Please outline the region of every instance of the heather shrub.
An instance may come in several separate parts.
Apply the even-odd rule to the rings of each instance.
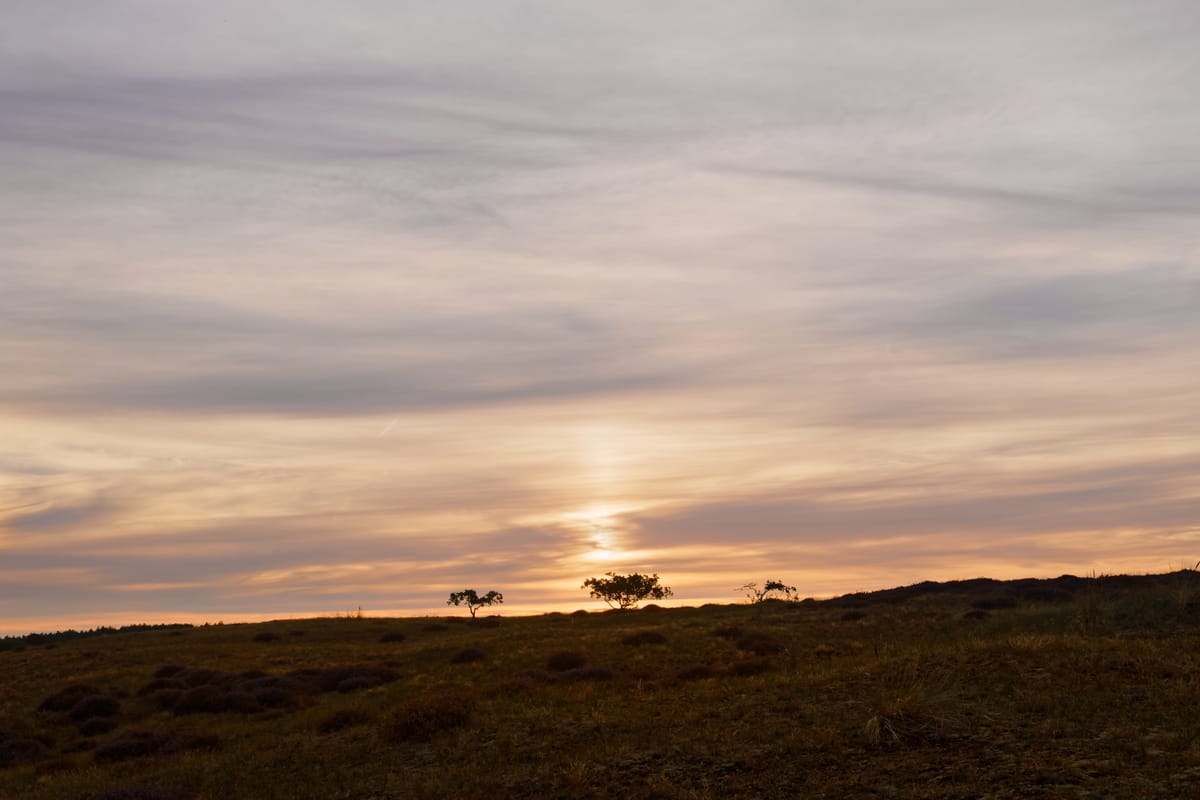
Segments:
[[[101,693],[85,696],[73,705],[67,715],[72,719],[78,722],[94,717],[104,717],[113,716],[119,713],[120,703],[110,695]]]
[[[763,632],[749,632],[738,638],[736,645],[739,650],[750,652],[759,656],[778,654],[786,651],[786,645],[771,635]]]
[[[1051,586],[1032,586],[1018,589],[1017,593],[1021,600],[1032,603],[1062,603],[1071,601],[1074,596],[1072,592],[1064,588]]]
[[[359,679],[367,682],[357,688],[364,688],[394,681],[398,678],[397,672],[384,666],[369,665],[350,665],[334,667],[321,670],[316,674],[317,687],[321,692],[342,691],[341,687],[344,681],[354,679]]]
[[[329,734],[350,727],[368,723],[373,720],[373,715],[364,709],[356,708],[345,708],[336,711],[324,717],[318,724],[317,729],[320,734]]]
[[[404,642],[407,637],[403,632],[397,631],[391,631],[382,635],[379,640],[382,643],[395,643]]]
[[[162,689],[151,693],[148,698],[154,705],[160,709],[165,710],[173,708],[183,694],[185,690],[179,689]]]
[[[563,671],[558,674],[557,680],[564,683],[583,682],[599,682],[611,680],[614,676],[612,670],[603,667],[593,666],[584,666]]]
[[[234,691],[225,695],[225,707],[227,711],[235,713],[248,714],[257,713],[263,711],[262,707],[254,695],[246,692],[238,691]]]
[[[379,685],[379,681],[370,677],[362,676],[354,676],[341,681],[337,685],[336,690],[340,693],[349,693],[366,689]]]
[[[972,608],[979,610],[1000,610],[1017,608],[1017,600],[1011,597],[1001,596],[999,597],[994,597],[975,599],[971,604]]]
[[[116,762],[149,755],[157,751],[163,744],[165,740],[160,734],[145,730],[134,730],[124,732],[113,738],[98,745],[94,755],[96,761],[100,763]]]
[[[44,699],[38,706],[38,710],[45,711],[65,712],[69,711],[78,703],[86,697],[106,694],[103,690],[90,685],[76,684],[67,687]]]
[[[761,674],[771,670],[771,663],[766,658],[749,658],[737,661],[731,664],[727,668],[727,672],[732,675],[742,677],[747,677]]]
[[[170,788],[141,786],[130,786],[108,790],[92,796],[90,800],[191,800],[196,795],[186,790]]]
[[[164,755],[168,755],[197,750],[212,750],[217,748],[221,742],[215,734],[192,731],[176,731],[162,741],[158,752]]]
[[[712,678],[717,673],[708,665],[697,664],[683,667],[675,673],[675,679],[682,682]]]
[[[138,696],[147,696],[164,689],[177,689],[182,690],[188,688],[186,683],[181,680],[174,678],[156,678],[140,688],[137,693]]]
[[[644,644],[661,644],[666,642],[666,637],[661,633],[657,631],[639,631],[627,635],[621,640],[623,644],[634,646],[640,646]]]
[[[267,686],[259,689],[255,693],[255,697],[259,704],[267,708],[281,708],[290,705],[294,702],[294,697],[286,690],[277,686]]]
[[[581,667],[586,663],[586,658],[583,653],[576,651],[561,651],[551,654],[547,659],[547,668],[552,671],[560,672]]]
[[[118,724],[115,720],[110,717],[101,717],[97,716],[86,720],[80,724],[78,729],[81,735],[90,737],[104,734],[109,732],[116,728]]]
[[[212,713],[220,713],[226,711],[226,694],[219,686],[204,685],[186,690],[180,694],[172,706],[174,714]]]
[[[505,684],[506,688],[520,690],[538,688],[552,684],[557,680],[555,674],[542,669],[530,669],[511,677]]]
[[[486,658],[486,652],[481,648],[472,646],[465,648],[454,655],[451,659],[451,663],[456,664],[479,662]]]
[[[427,741],[441,732],[466,725],[476,703],[476,696],[472,690],[465,686],[449,685],[431,689],[421,696],[394,708],[385,726],[385,735],[395,741]]]
[[[26,733],[0,728],[0,769],[37,761],[46,753],[48,744]]]

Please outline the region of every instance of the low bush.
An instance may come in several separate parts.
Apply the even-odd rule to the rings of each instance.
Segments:
[[[69,711],[78,703],[86,697],[105,694],[103,690],[90,685],[80,684],[73,684],[46,698],[39,704],[38,710],[42,711],[65,712]]]
[[[771,662],[764,658],[747,658],[731,663],[727,668],[727,672],[731,675],[742,677],[747,677],[762,674],[771,670]]]
[[[482,661],[486,659],[486,652],[481,648],[472,646],[465,648],[454,655],[451,659],[451,663],[456,664],[470,663]]]
[[[113,738],[98,745],[94,754],[95,760],[99,763],[112,763],[150,755],[158,751],[162,746],[165,740],[161,734],[146,730],[133,730],[124,732]]]
[[[20,732],[13,730],[0,728],[0,769],[36,762],[45,755],[50,744],[33,736],[26,732]]]
[[[404,642],[407,637],[403,632],[397,631],[391,631],[382,635],[379,640],[382,643],[395,643]]]
[[[345,708],[336,711],[324,717],[317,725],[318,733],[325,735],[351,727],[368,723],[374,719],[373,715],[364,709],[356,708]]]
[[[130,786],[107,790],[91,796],[91,800],[190,800],[196,796],[192,793],[182,789],[142,786]]]
[[[100,693],[85,696],[72,706],[68,714],[71,719],[80,722],[95,717],[111,717],[119,713],[120,703],[111,695]]]
[[[466,725],[476,704],[476,695],[469,687],[454,685],[432,688],[423,695],[399,706],[393,710],[385,726],[385,735],[392,740],[400,742],[427,741],[441,732]]]
[[[749,632],[738,638],[736,645],[739,650],[749,652],[759,656],[771,655],[785,652],[787,648],[783,642],[764,632]]]
[[[118,722],[110,717],[93,717],[86,720],[80,724],[78,729],[81,735],[89,737],[101,735],[116,729]]]
[[[644,644],[662,644],[667,641],[665,636],[661,632],[649,630],[635,632],[627,635],[621,639],[623,644],[633,646],[640,646]]]
[[[682,682],[707,679],[714,677],[716,673],[710,666],[701,664],[696,664],[683,667],[675,673],[675,679]]]
[[[601,682],[610,680],[614,678],[613,670],[597,666],[584,666],[563,671],[558,674],[557,680],[564,683],[587,682]]]
[[[1004,596],[995,597],[980,598],[971,602],[972,609],[980,610],[1000,610],[1016,608],[1018,604],[1015,598]]]
[[[253,638],[253,642],[271,642],[280,641],[281,637],[277,634],[272,632],[263,632],[256,634]]]
[[[559,672],[582,667],[586,662],[586,657],[583,653],[576,651],[560,651],[552,654],[547,658],[546,664],[548,669],[552,671]]]
[[[207,685],[201,685],[184,691],[177,697],[171,707],[174,714],[221,713],[227,709],[226,692],[217,686]]]

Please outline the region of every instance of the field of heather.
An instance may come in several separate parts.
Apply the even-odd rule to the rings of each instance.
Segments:
[[[826,600],[500,618],[329,618],[244,625],[160,628],[90,636],[5,640],[0,653],[0,797],[36,800],[383,800],[387,798],[770,798],[1176,798],[1200,795],[1200,574],[1187,570],[1167,575],[929,584]]]

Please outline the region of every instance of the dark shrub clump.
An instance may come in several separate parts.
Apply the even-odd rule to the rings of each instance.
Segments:
[[[107,694],[94,694],[81,698],[70,710],[69,715],[72,720],[81,721],[96,717],[111,717],[119,713],[120,703],[114,698]]]
[[[627,635],[621,640],[623,644],[634,646],[640,646],[644,644],[662,644],[666,642],[666,637],[661,633],[657,631],[639,631]]]
[[[477,662],[482,661],[486,659],[486,652],[481,648],[472,646],[463,649],[452,657],[451,663],[457,664]]]
[[[249,714],[261,712],[263,709],[255,696],[249,693],[240,691],[234,691],[225,695],[225,702],[226,710],[234,713]]]
[[[771,665],[769,661],[763,658],[752,658],[738,661],[733,663],[727,667],[729,674],[741,677],[745,677],[757,675],[767,672],[771,669]]]
[[[223,713],[226,709],[226,694],[220,687],[209,685],[202,685],[182,692],[172,705],[172,710],[177,714],[208,713]]]
[[[278,634],[271,632],[263,632],[256,634],[253,638],[253,642],[271,642],[278,641],[282,638]]]
[[[255,697],[259,704],[267,708],[281,708],[290,705],[294,702],[293,696],[283,688],[272,686],[268,686],[257,690]]]
[[[131,786],[108,790],[92,796],[91,800],[190,800],[196,795],[185,790],[159,787]]]
[[[744,633],[742,629],[735,625],[723,625],[713,628],[712,635],[723,638],[730,639],[735,639],[741,637]]]
[[[354,676],[341,681],[337,685],[336,690],[340,693],[349,693],[366,689],[379,685],[379,681],[365,676]]]
[[[11,730],[0,729],[0,769],[21,764],[31,763],[40,759],[47,750],[47,744],[31,736]]]
[[[150,731],[142,730],[136,730],[125,732],[112,739],[102,743],[96,748],[94,756],[97,762],[104,763],[121,761],[153,754],[164,744],[165,739],[160,735]]]
[[[93,717],[81,723],[79,727],[79,731],[81,735],[90,737],[104,734],[109,732],[116,728],[118,723],[110,717],[101,717]]]
[[[38,706],[38,710],[45,711],[65,712],[70,710],[78,703],[86,697],[105,694],[104,690],[88,685],[76,684],[67,687],[60,691],[44,699]]]
[[[676,680],[681,681],[687,681],[707,679],[715,676],[715,672],[710,666],[697,664],[684,667],[677,671],[675,675]]]
[[[1000,597],[981,598],[974,600],[971,604],[973,609],[982,610],[997,610],[1012,609],[1017,607],[1017,601],[1011,597],[1000,596]]]
[[[364,709],[354,708],[346,708],[333,712],[322,719],[318,724],[317,729],[320,734],[329,734],[350,727],[365,724],[372,721],[373,715]]]
[[[385,727],[386,736],[396,741],[427,741],[440,732],[466,725],[477,701],[473,690],[463,686],[445,686],[431,689],[422,696],[398,706],[392,713]]]
[[[737,640],[736,645],[739,650],[750,652],[760,656],[782,653],[786,651],[785,644],[768,634],[761,632],[751,632],[745,634]]]
[[[547,659],[547,668],[552,671],[560,672],[581,667],[586,663],[586,658],[583,653],[576,651],[562,651],[551,654]]]
[[[578,682],[599,682],[611,680],[614,676],[613,671],[603,667],[593,666],[584,666],[560,672],[558,676],[558,680],[565,683]]]
[[[853,609],[845,612],[841,615],[841,620],[846,621],[858,621],[863,619],[867,616],[865,612],[857,609]]]
[[[154,678],[169,678],[174,677],[185,670],[184,666],[171,664],[173,665],[165,665],[156,670],[153,675]]]
[[[970,621],[980,621],[988,619],[991,615],[988,611],[980,609],[973,609],[963,614],[963,619]]]
[[[382,635],[379,640],[382,643],[395,643],[404,642],[407,637],[403,632],[397,631],[391,631]]]

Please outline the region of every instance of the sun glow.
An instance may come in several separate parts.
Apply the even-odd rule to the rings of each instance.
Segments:
[[[594,504],[582,510],[563,515],[563,520],[568,527],[576,531],[583,549],[580,556],[583,560],[591,562],[606,562],[618,560],[624,553],[623,542],[623,529],[626,525],[621,516],[635,510],[629,506],[620,506],[612,504]]]

